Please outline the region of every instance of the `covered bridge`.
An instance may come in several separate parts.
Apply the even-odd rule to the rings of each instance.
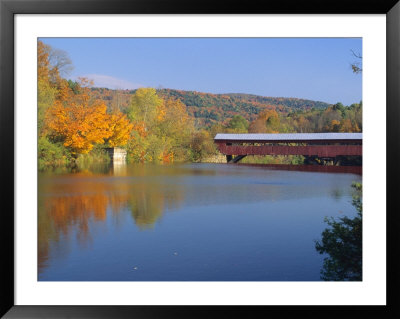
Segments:
[[[235,163],[239,161],[247,155],[302,155],[311,158],[316,158],[335,161],[342,156],[362,156],[362,133],[291,133],[289,134],[217,134],[214,139],[218,149],[221,153],[227,155],[227,163]]]

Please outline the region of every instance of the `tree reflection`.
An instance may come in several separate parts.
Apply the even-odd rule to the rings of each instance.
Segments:
[[[326,253],[330,256],[325,258],[321,274],[321,279],[328,281],[362,281],[362,185],[359,183],[353,183],[352,186],[354,191],[352,204],[357,209],[357,214],[355,218],[342,217],[337,221],[333,218],[325,218],[325,222],[330,226],[322,232],[322,240],[316,242],[316,250],[321,254]]]
[[[68,246],[70,236],[75,236],[79,244],[84,246],[91,241],[90,227],[93,222],[105,222],[108,217],[116,219],[123,210],[130,211],[137,227],[141,229],[152,228],[156,221],[160,219],[165,209],[178,207],[183,199],[183,190],[176,185],[172,188],[161,181],[150,181],[140,176],[133,176],[123,169],[109,171],[112,176],[102,175],[94,175],[87,171],[65,176],[47,178],[45,177],[39,179],[38,226],[38,260],[39,274],[47,263],[51,244]],[[63,251],[66,247],[58,247],[57,251]]]

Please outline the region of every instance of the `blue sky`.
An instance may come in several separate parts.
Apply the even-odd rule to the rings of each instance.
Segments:
[[[309,99],[332,103],[341,102],[346,105],[359,102],[362,98],[362,74],[353,74],[350,65],[357,60],[350,50],[362,54],[362,39],[358,38],[140,38],[40,38],[44,43],[67,52],[73,63],[74,68],[67,78],[75,79],[80,76],[88,77],[94,80],[96,86],[126,89],[145,87],[166,88],[215,93],[246,93],[276,97],[293,97]]]

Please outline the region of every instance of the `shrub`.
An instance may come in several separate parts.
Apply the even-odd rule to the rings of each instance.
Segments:
[[[67,149],[60,143],[53,143],[45,137],[41,137],[38,141],[38,166],[39,172],[50,168],[54,168],[62,166],[70,165],[72,161],[71,155]]]

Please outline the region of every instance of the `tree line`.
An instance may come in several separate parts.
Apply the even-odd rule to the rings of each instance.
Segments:
[[[65,53],[38,41],[38,153],[39,169],[61,166],[72,166],[87,162],[102,162],[110,160],[104,149],[111,147],[119,147],[126,148],[129,162],[147,162],[170,163],[176,161],[202,161],[217,153],[213,140],[216,133],[301,133],[324,132],[362,132],[362,102],[348,106],[339,103],[332,105],[298,99],[266,98],[243,94],[214,95],[206,93],[181,91],[165,89],[144,88],[120,91],[101,88],[93,88],[90,79],[81,78],[75,81],[64,78],[72,64]],[[286,103],[292,103],[294,107],[288,107]],[[187,104],[196,104],[195,109]],[[269,101],[275,104],[265,104]]]

